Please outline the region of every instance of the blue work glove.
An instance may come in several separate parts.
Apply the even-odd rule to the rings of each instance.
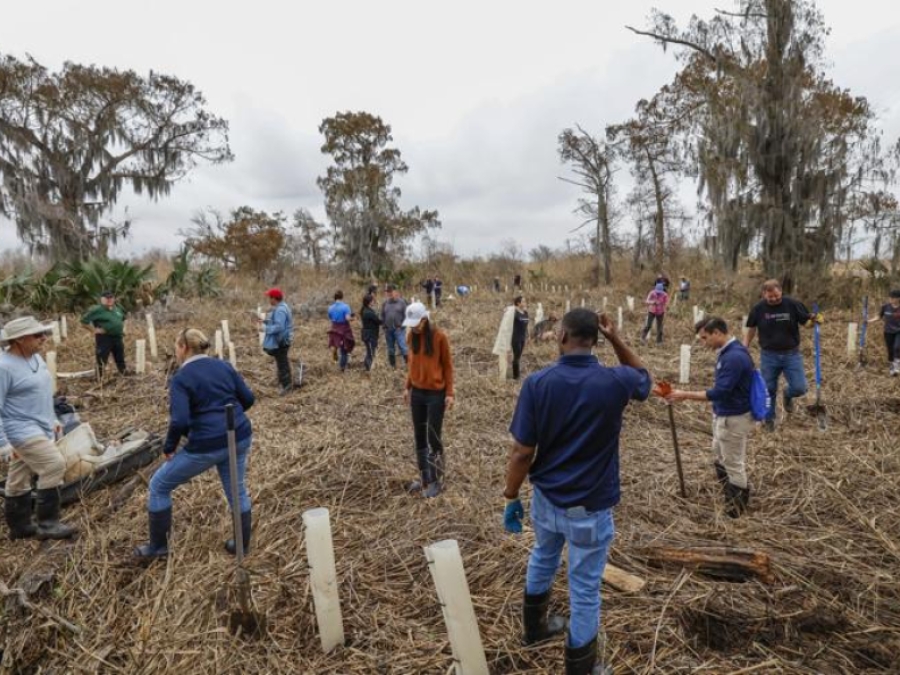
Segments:
[[[522,521],[524,517],[524,509],[521,500],[517,498],[512,500],[508,500],[504,512],[504,527],[507,532],[519,535],[522,531]]]

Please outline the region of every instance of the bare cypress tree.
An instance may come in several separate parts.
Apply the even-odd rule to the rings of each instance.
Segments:
[[[604,142],[592,136],[580,126],[576,125],[576,130],[566,129],[558,136],[558,147],[561,160],[569,164],[578,179],[574,180],[563,178],[562,180],[581,187],[588,197],[580,199],[575,212],[586,218],[575,230],[593,223],[595,227],[594,246],[595,263],[594,272],[594,284],[599,287],[601,270],[603,274],[603,283],[609,285],[612,280],[611,262],[612,258],[611,230],[614,163],[615,157],[613,149]]]
[[[153,72],[145,77],[125,71],[66,63],[58,73],[50,72],[31,58],[24,62],[7,55],[0,60],[0,213],[15,220],[19,236],[34,251],[47,253],[57,258],[80,259],[99,251],[111,238],[127,233],[127,226],[100,226],[100,218],[112,209],[124,186],[155,199],[168,194],[176,181],[185,176],[200,161],[218,163],[232,160],[227,137],[228,123],[206,111],[203,95],[187,82]]]

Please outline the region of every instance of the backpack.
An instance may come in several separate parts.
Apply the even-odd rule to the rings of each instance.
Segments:
[[[764,421],[769,414],[772,408],[772,402],[764,379],[761,373],[758,369],[754,369],[751,380],[750,394],[751,416],[756,421]]]

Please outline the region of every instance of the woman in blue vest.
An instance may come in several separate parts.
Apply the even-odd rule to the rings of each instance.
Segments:
[[[141,559],[152,559],[167,556],[172,520],[172,491],[215,466],[231,508],[230,473],[225,406],[234,404],[239,497],[244,551],[249,551],[252,522],[250,499],[245,486],[245,470],[252,440],[252,426],[245,413],[255,403],[255,397],[239,374],[229,362],[208,357],[209,342],[205,334],[196,329],[184,329],[176,340],[176,357],[181,366],[170,382],[170,423],[163,451],[166,460],[151,479],[148,498],[149,542],[135,548],[135,556]],[[230,553],[234,554],[235,542],[231,539],[224,545]],[[182,447],[178,447],[182,438],[188,439]]]

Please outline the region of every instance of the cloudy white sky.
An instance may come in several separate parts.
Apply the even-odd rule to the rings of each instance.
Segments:
[[[227,166],[199,168],[161,202],[127,196],[122,202],[136,222],[131,239],[119,251],[126,255],[156,247],[177,248],[177,234],[196,210],[208,206],[226,210],[242,205],[289,212],[303,205],[324,220],[323,200],[315,182],[327,165],[317,128],[322,119],[338,111],[365,110],[383,117],[411,170],[399,180],[405,207],[438,208],[444,225],[436,237],[466,255],[496,250],[504,240],[515,239],[526,250],[540,243],[560,247],[578,221],[572,213],[578,189],[557,180],[564,173],[555,151],[558,131],[577,122],[599,133],[606,124],[627,118],[638,98],[650,96],[675,73],[675,57],[624,29],[625,24],[643,26],[652,6],[668,12],[683,23],[693,14],[709,18],[716,7],[732,9],[732,0],[633,0],[627,3],[580,0],[526,3],[509,0],[459,0],[441,3],[412,0],[313,2],[160,0],[147,4],[105,0],[1,0],[0,51],[22,57],[27,53],[53,69],[67,61],[170,73],[190,81],[205,93],[211,110],[229,120],[235,161]],[[828,42],[834,80],[874,103],[889,140],[900,136],[900,7],[886,0],[819,0],[832,32]],[[0,250],[18,246],[11,223],[0,223]]]

